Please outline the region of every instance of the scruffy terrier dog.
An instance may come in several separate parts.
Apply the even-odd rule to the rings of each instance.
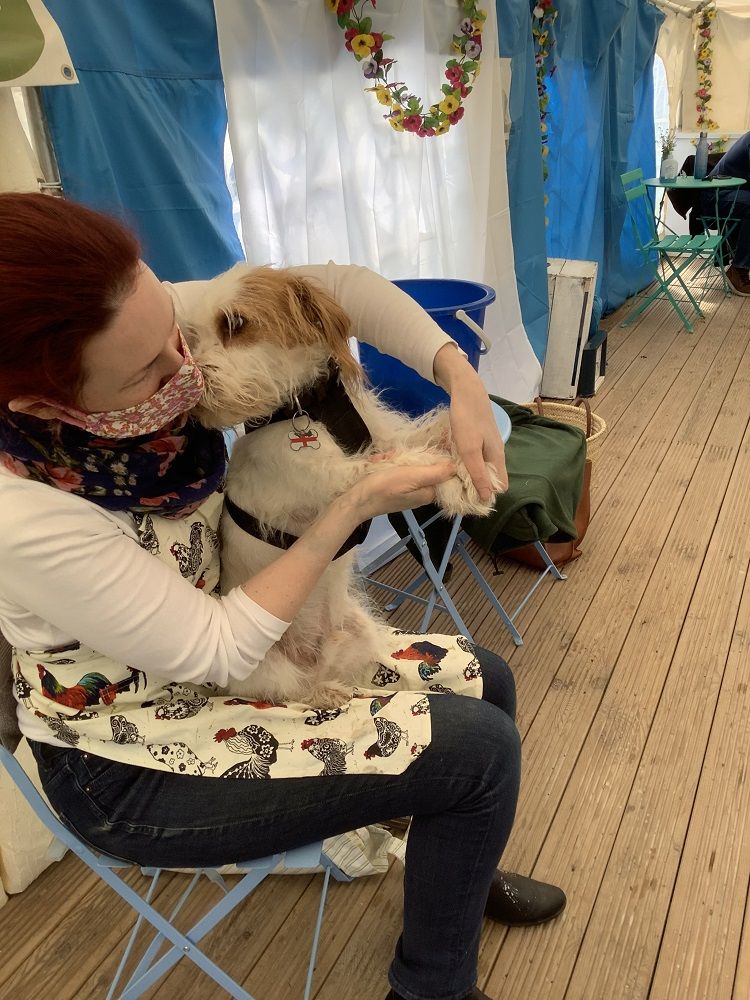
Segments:
[[[321,285],[287,271],[239,264],[206,284],[188,308],[186,336],[205,377],[205,395],[194,414],[206,426],[218,428],[244,423],[248,432],[234,444],[228,475],[226,505],[221,524],[222,592],[227,592],[272,562],[344,491],[363,477],[384,466],[372,456],[387,456],[380,461],[400,465],[427,465],[450,458],[458,474],[437,488],[437,503],[446,515],[490,513],[494,497],[483,504],[452,442],[447,411],[440,408],[414,420],[384,406],[367,386],[364,373],[349,349],[350,323],[345,312]],[[370,686],[384,627],[367,609],[353,574],[354,551],[349,546],[328,567],[287,632],[244,683],[232,686],[232,693],[275,702],[299,702],[331,709],[350,699],[355,686]],[[349,540],[352,546],[363,539],[366,527]]]

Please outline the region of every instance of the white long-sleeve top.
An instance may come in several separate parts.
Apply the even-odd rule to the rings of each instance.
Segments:
[[[243,679],[249,675],[290,624],[273,616],[238,588],[218,600],[197,589],[141,547],[130,514],[107,511],[92,502],[59,489],[18,476],[0,466],[0,628],[12,645],[25,649],[53,648],[76,640],[118,662],[137,662],[140,668],[174,680],[225,685],[230,678]],[[297,267],[295,272],[326,285],[351,318],[353,336],[397,358],[432,381],[434,355],[451,340],[415,302],[390,283],[364,268],[332,265]],[[18,719],[26,737],[57,743],[31,713],[20,710]],[[180,285],[172,287],[179,318]]]

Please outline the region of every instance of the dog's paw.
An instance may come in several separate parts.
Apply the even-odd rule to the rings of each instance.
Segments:
[[[505,485],[494,466],[487,464],[492,492],[487,502],[482,500],[466,468],[460,458],[454,454],[453,459],[456,466],[456,475],[448,481],[436,487],[436,503],[449,516],[459,515],[487,516],[493,512],[496,496],[505,490]]]
[[[333,709],[340,708],[352,699],[353,695],[353,689],[334,682],[329,682],[315,687],[310,694],[308,700],[310,707],[324,709]]]
[[[468,486],[461,481],[458,476],[454,477],[436,487],[436,503],[447,516],[463,515],[485,516],[493,511],[492,498],[487,502],[483,502],[472,483]]]

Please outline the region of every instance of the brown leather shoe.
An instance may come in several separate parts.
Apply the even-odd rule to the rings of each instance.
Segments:
[[[562,889],[550,884],[542,882],[517,874],[498,870],[494,875],[485,909],[485,916],[508,926],[530,926],[543,923],[556,917],[562,912],[566,904],[566,896]]]
[[[750,296],[750,276],[747,269],[736,268],[733,263],[726,271],[726,276],[731,286],[734,293],[743,296]]]
[[[488,996],[482,992],[477,988],[475,988],[471,993],[467,994],[464,1000],[491,1000]],[[405,1000],[401,996],[391,989],[385,1000]]]

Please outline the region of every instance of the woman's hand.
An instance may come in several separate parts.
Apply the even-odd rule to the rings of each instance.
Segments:
[[[494,465],[501,480],[503,493],[509,487],[505,460],[504,445],[496,424],[488,394],[478,374],[453,344],[446,344],[435,356],[433,367],[436,382],[450,394],[450,424],[454,443],[467,469],[482,500],[488,500],[491,494],[490,480],[485,462]]]
[[[455,466],[449,461],[427,466],[392,466],[375,470],[351,487],[339,500],[350,512],[355,512],[359,522],[375,516],[416,508],[435,501],[435,487],[451,478],[456,473]]]

